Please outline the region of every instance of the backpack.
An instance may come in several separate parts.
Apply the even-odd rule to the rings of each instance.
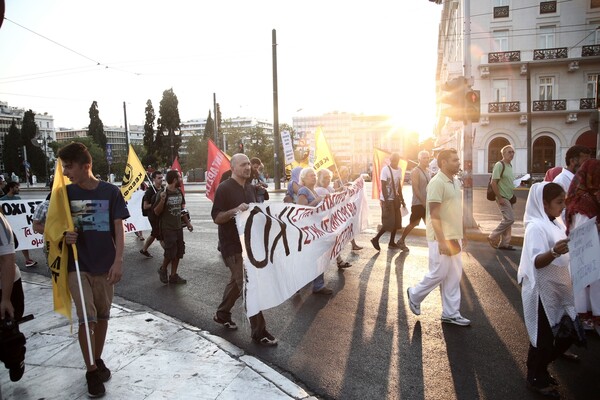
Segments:
[[[496,196],[493,190],[492,185],[492,178],[490,175],[490,179],[488,184],[486,196],[487,200],[492,201],[496,201]],[[502,168],[501,172],[500,179],[504,176],[503,175],[505,169],[505,165],[503,161],[499,161],[502,163]]]

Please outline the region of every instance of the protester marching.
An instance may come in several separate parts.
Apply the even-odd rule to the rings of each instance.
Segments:
[[[13,228],[18,243],[8,243],[7,252],[13,260],[15,251],[45,249],[52,278],[55,311],[71,319],[72,302],[76,311],[80,346],[89,397],[103,396],[111,373],[104,352],[114,288],[122,277],[125,234],[151,231],[139,251],[138,259],[153,266],[153,279],[171,289],[188,282],[189,276],[181,277],[181,263],[203,262],[185,256],[186,245],[202,239],[192,225],[193,218],[210,219],[215,227],[218,251],[229,274],[212,319],[226,331],[236,331],[243,322],[233,318],[233,309],[241,297],[243,313],[249,323],[250,339],[259,346],[272,347],[280,344],[279,324],[268,330],[264,312],[296,297],[304,288],[323,300],[337,296],[339,289],[324,283],[329,268],[341,272],[365,268],[347,255],[362,249],[354,240],[369,229],[369,209],[364,178],[350,179],[350,168],[338,165],[321,128],[314,132],[314,146],[308,167],[294,161],[288,165],[291,175],[282,194],[270,188],[261,158],[241,153],[230,156],[209,140],[204,197],[213,204],[210,215],[192,216],[187,212],[183,172],[177,156],[166,174],[159,170],[147,173],[131,145],[121,187],[96,179],[88,149],[79,143],[60,148],[51,195],[47,199],[23,200],[18,198],[18,185],[7,186],[9,207],[23,212],[1,218]],[[582,240],[575,243],[568,238],[585,237],[589,248],[600,246],[598,221],[598,162],[587,158],[588,150],[577,148],[567,155],[566,164],[553,183],[534,184],[530,189],[525,208],[525,236],[522,250],[513,243],[511,229],[515,221],[513,202],[515,193],[512,165],[514,146],[503,147],[501,160],[494,165],[490,183],[503,221],[486,238],[492,248],[522,252],[517,278],[521,287],[524,321],[530,344],[526,362],[528,388],[547,397],[557,396],[556,381],[548,371],[549,365],[575,343],[585,343],[584,330],[600,332],[600,310],[597,306],[600,277],[587,272],[585,266],[599,261],[587,252]],[[415,315],[420,317],[430,293],[439,286],[441,295],[441,324],[468,327],[473,323],[461,313],[463,259],[469,251],[463,220],[462,184],[457,178],[461,161],[455,149],[437,149],[433,173],[430,152],[422,149],[410,174],[412,196],[404,200],[403,189],[409,161],[398,152],[374,148],[371,197],[379,200],[381,219],[370,231],[373,258],[381,253],[380,239],[388,240],[388,258],[402,251],[403,257],[410,257],[406,239],[423,221],[427,243],[428,272],[418,281],[405,283],[405,306]],[[160,242],[164,257],[155,261],[149,249],[154,241]],[[13,307],[3,298],[1,313],[14,314]],[[575,332],[567,341],[559,336],[558,328]],[[2,278],[17,281],[19,277],[3,271]],[[404,229],[403,218],[410,220]]]

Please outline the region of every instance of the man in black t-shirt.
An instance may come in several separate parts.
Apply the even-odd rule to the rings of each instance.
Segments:
[[[152,255],[147,251],[150,246],[159,235],[159,231],[158,220],[152,209],[153,202],[153,196],[161,190],[163,179],[163,174],[159,171],[153,171],[151,175],[153,185],[147,189],[142,200],[142,205],[143,213],[149,220],[151,227],[151,234],[146,240],[143,247],[140,251],[141,254],[152,259]]]
[[[250,182],[250,174],[251,170],[250,161],[246,155],[239,153],[231,157],[231,164],[232,176],[219,185],[216,192],[211,213],[213,220],[218,226],[219,248],[226,266],[231,270],[231,277],[225,289],[222,301],[213,318],[215,322],[223,325],[226,329],[233,330],[237,329],[237,325],[231,320],[231,310],[243,289],[243,267],[242,248],[235,222],[235,214],[249,209],[248,203],[256,202],[254,186]],[[271,346],[277,345],[277,339],[268,332],[262,311],[255,315],[250,317],[251,332],[252,340],[260,345]]]

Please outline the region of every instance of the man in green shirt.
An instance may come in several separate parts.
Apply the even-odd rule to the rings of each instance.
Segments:
[[[510,246],[512,226],[514,222],[514,213],[511,200],[514,198],[514,177],[512,165],[511,163],[515,154],[515,150],[510,144],[501,149],[502,156],[502,160],[496,163],[493,168],[491,185],[495,193],[497,206],[501,213],[502,219],[500,223],[488,237],[489,244],[494,248],[505,250],[514,250],[513,246]]]

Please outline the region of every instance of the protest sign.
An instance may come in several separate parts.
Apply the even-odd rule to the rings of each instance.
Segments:
[[[571,231],[569,235],[570,240],[569,243],[570,267],[574,292],[580,291],[591,283],[600,279],[600,241],[596,224],[596,216]]]
[[[364,181],[360,177],[344,191],[330,194],[316,207],[304,206],[286,203],[252,203],[247,211],[237,215],[236,222],[243,249],[245,276],[245,300],[248,317],[252,316],[263,310],[279,305],[330,267],[345,245],[357,234],[367,227],[367,217],[368,209],[364,192]]]

